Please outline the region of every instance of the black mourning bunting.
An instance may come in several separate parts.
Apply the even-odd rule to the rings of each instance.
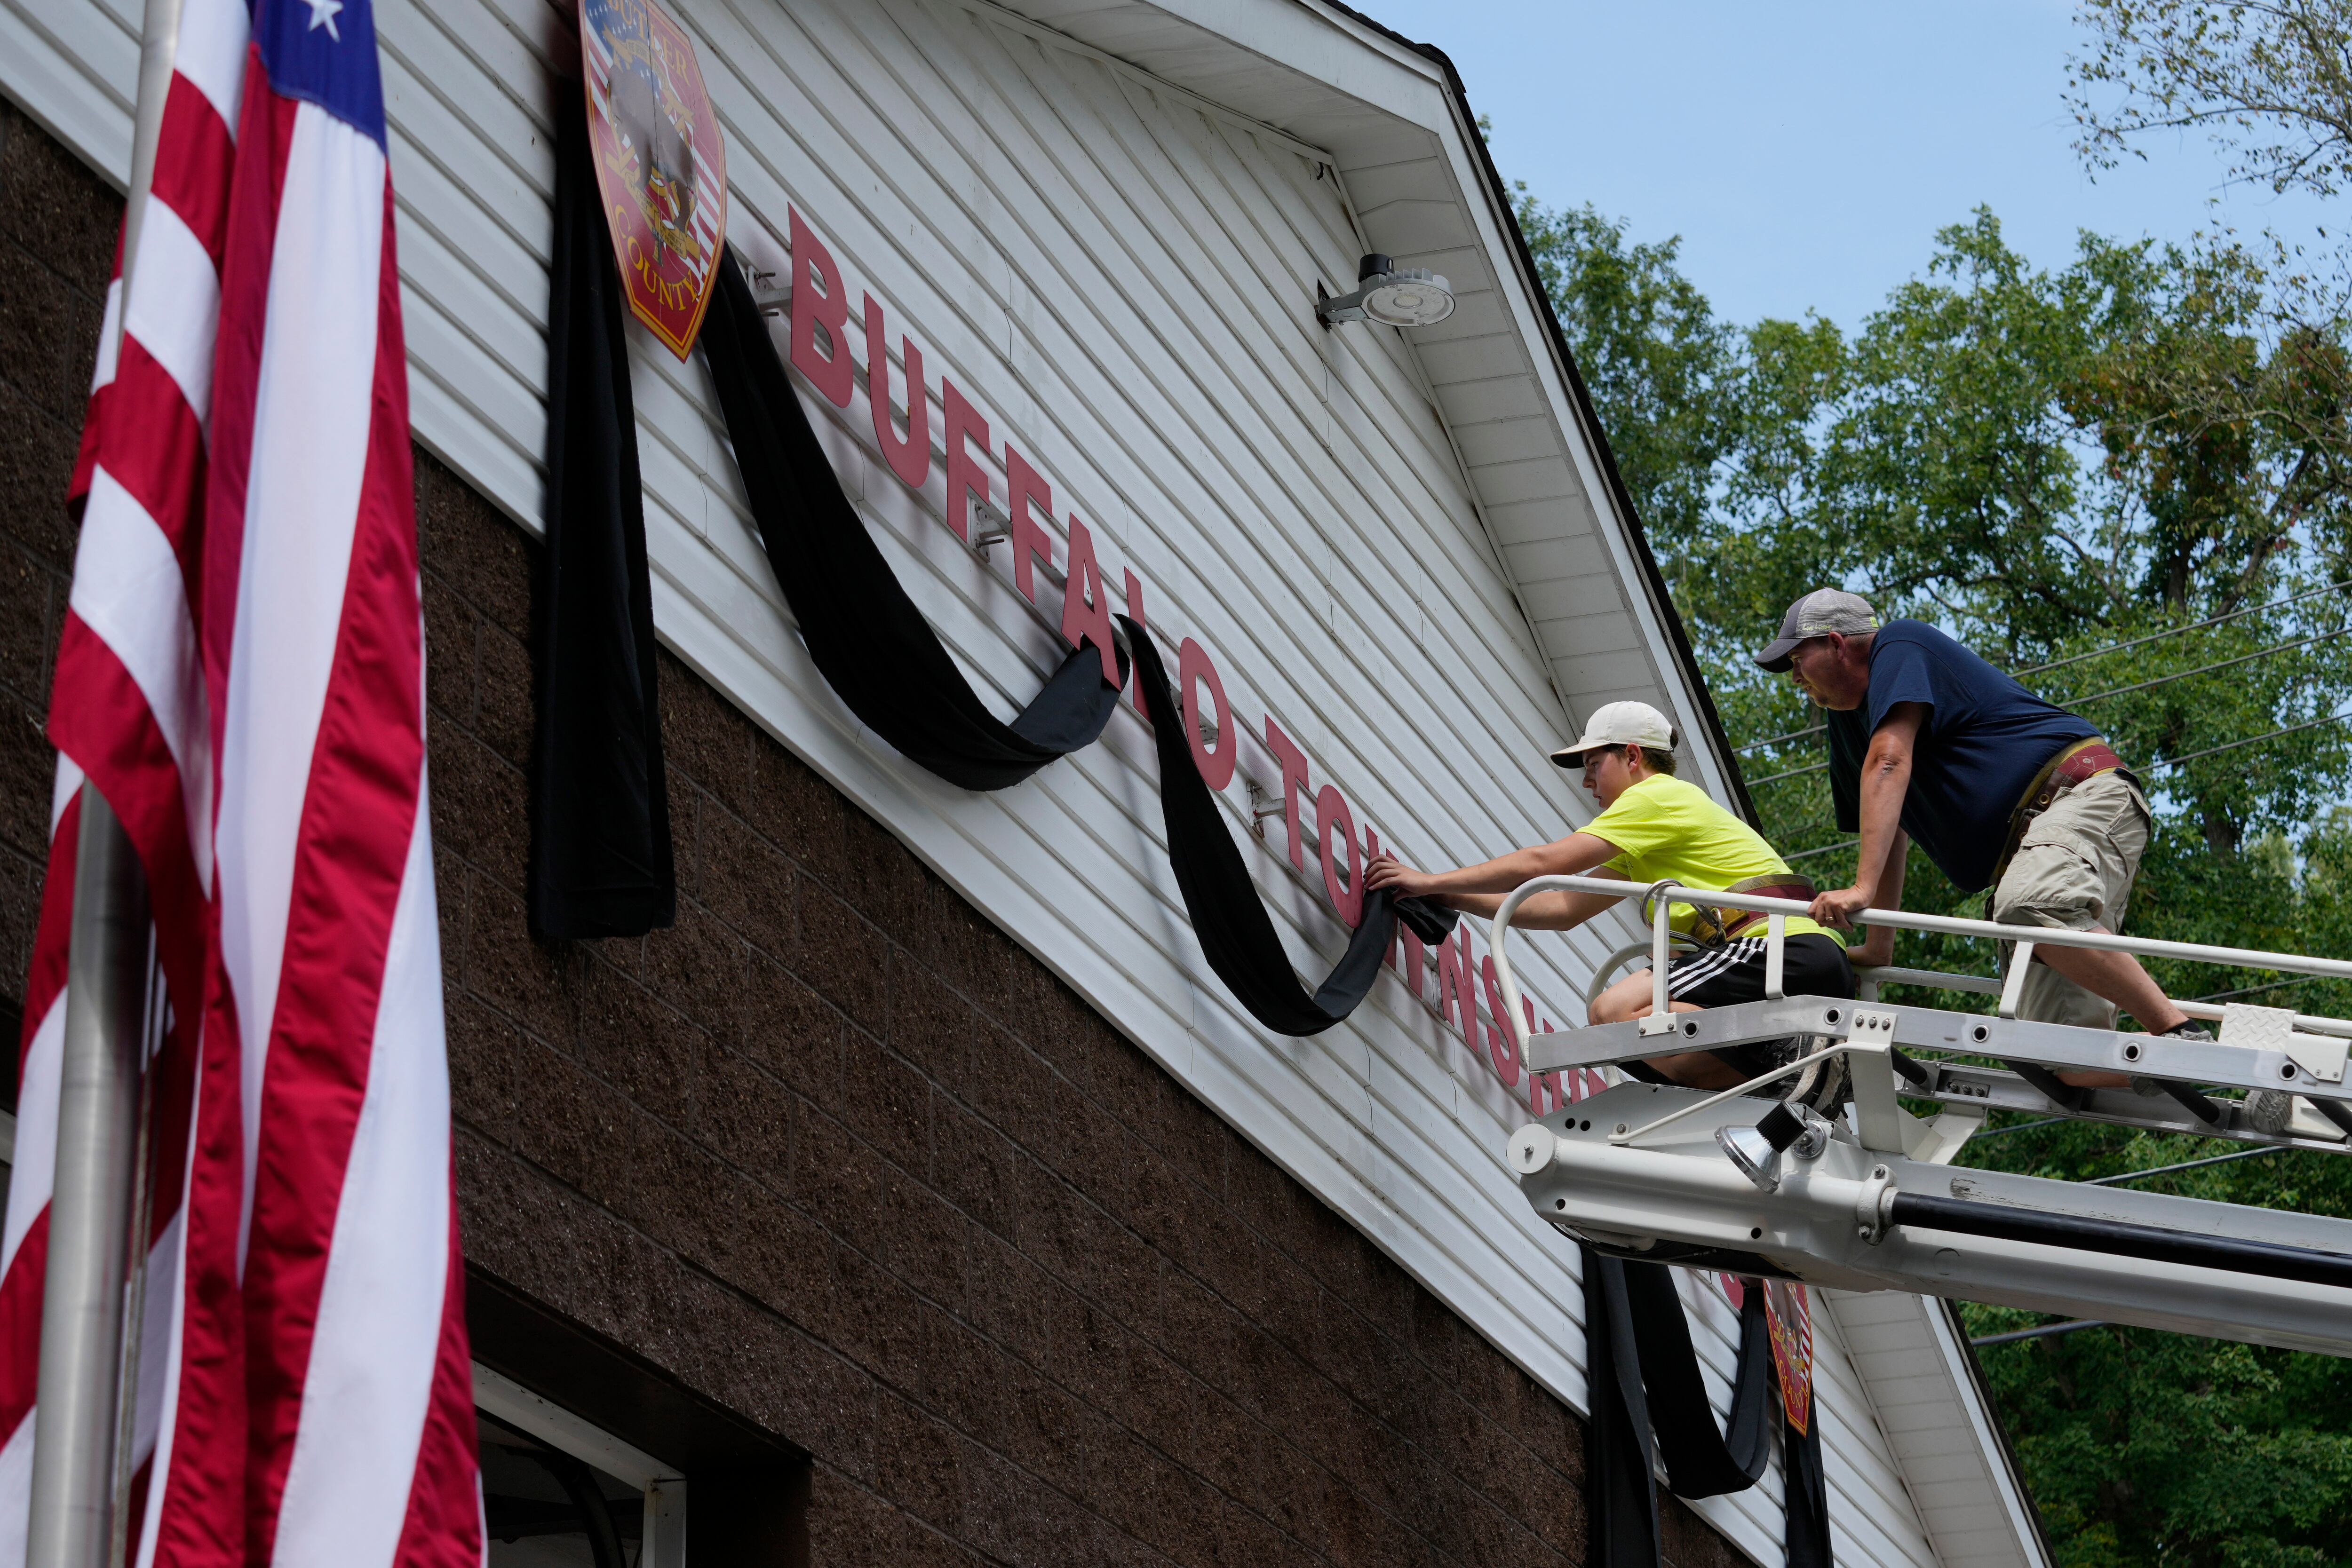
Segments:
[[[550,307],[546,537],[536,583],[537,681],[528,911],[533,931],[548,938],[639,936],[674,922],[676,891],[657,699],[656,650],[633,407],[619,284],[602,214],[579,86],[572,84],[559,113],[556,227]]]
[[[1618,1260],[1582,1246],[1590,1422],[1587,1456],[1588,1562],[1595,1568],[1654,1568],[1663,1559],[1652,1477],[1654,1458],[1664,1466],[1669,1490],[1685,1499],[1719,1495],[1752,1487],[1769,1463],[1769,1414],[1777,1380],[1761,1285],[1750,1281],[1744,1294],[1732,1405],[1724,1427],[1718,1429],[1706,1396],[1686,1320],[1668,1266]],[[1818,1417],[1801,1436],[1786,1425],[1784,1406],[1781,1424],[1788,1486],[1783,1538],[1791,1568],[1831,1568],[1830,1541]]]
[[[1457,915],[1418,899],[1393,901],[1384,890],[1367,894],[1357,928],[1337,967],[1312,997],[1300,985],[1215,800],[1195,766],[1184,732],[1181,710],[1154,643],[1141,626],[1121,615],[1154,733],[1170,858],[1192,924],[1210,966],[1251,1015],[1270,1030],[1292,1036],[1314,1035],[1345,1019],[1369,992],[1394,939],[1396,921],[1402,915],[1423,939],[1434,945],[1451,933]]]
[[[1066,657],[1038,695],[1008,726],[990,713],[900,583],[842,488],[792,385],[731,246],[719,265],[700,337],[761,538],[814,664],[849,711],[901,753],[946,781],[971,790],[1004,789],[1098,737],[1117,706],[1120,690],[1104,681],[1099,653],[1085,642]]]
[[[1641,1373],[1654,1422],[1654,1440],[1673,1493],[1685,1498],[1703,1498],[1747,1490],[1762,1475],[1769,1462],[1772,1362],[1763,1290],[1753,1283],[1745,1292],[1740,1313],[1741,1336],[1731,1405],[1724,1429],[1717,1429],[1701,1377],[1688,1322],[1667,1265],[1622,1261],[1617,1269],[1629,1301]]]
[[[1654,1444],[1621,1260],[1601,1255],[1580,1243],[1587,1341],[1586,1374],[1590,1416],[1585,1459],[1588,1535],[1586,1568],[1657,1568],[1662,1560],[1658,1511],[1653,1480]]]
[[[701,339],[762,543],[815,665],[847,708],[904,755],[947,781],[972,790],[1004,789],[1100,736],[1121,689],[1103,681],[1099,655],[1086,643],[1070,653],[1030,706],[1008,726],[990,714],[900,584],[844,492],[798,399],[732,251],[719,269]],[[1316,1034],[1348,1016],[1369,991],[1391,946],[1400,912],[1433,944],[1452,931],[1455,915],[1412,899],[1402,912],[1384,894],[1368,896],[1359,927],[1338,967],[1312,997],[1298,983],[1228,829],[1190,757],[1164,668],[1148,636],[1122,616],[1131,648],[1118,650],[1123,685],[1130,654],[1140,662],[1148,709],[1171,718],[1155,726],[1171,864],[1210,965],[1256,1019],[1277,1033]]]

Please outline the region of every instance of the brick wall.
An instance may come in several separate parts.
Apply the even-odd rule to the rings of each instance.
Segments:
[[[680,885],[678,927],[644,941],[537,945],[524,932],[530,541],[422,452],[417,491],[428,618],[432,785],[466,1249],[473,1265],[810,1454],[808,1544],[814,1563],[1561,1564],[1582,1561],[1581,1424],[1362,1238],[1200,1104],[855,807],[667,654],[661,670]],[[16,109],[0,103],[0,988],[22,986],[45,846],[50,761],[38,732],[73,543],[58,509],[81,413],[120,201]],[[1669,1560],[1694,1567],[1738,1561],[1722,1540],[1667,1499]]]

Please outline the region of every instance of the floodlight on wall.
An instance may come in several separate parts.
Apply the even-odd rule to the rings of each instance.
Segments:
[[[1451,315],[1456,303],[1447,279],[1426,269],[1396,267],[1389,256],[1373,252],[1360,258],[1358,287],[1349,294],[1318,299],[1318,318],[1326,327],[1350,321],[1369,319],[1401,328],[1433,325]]]

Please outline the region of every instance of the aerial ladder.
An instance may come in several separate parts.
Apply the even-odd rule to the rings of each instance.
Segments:
[[[1622,1079],[1514,1132],[1507,1154],[1528,1202],[1546,1221],[1608,1254],[1858,1291],[1899,1291],[2301,1350],[2352,1356],[2352,1220],[1958,1166],[1951,1163],[1996,1109],[2336,1154],[2352,1153],[2351,1021],[2259,1006],[2178,1004],[2220,1028],[2210,1041],[2039,1022],[2016,1017],[2026,968],[2037,946],[2067,946],[2299,975],[2352,978],[2351,961],[1870,909],[1856,923],[2013,943],[2005,981],[1891,967],[1860,971],[1860,999],[1781,995],[1786,922],[1804,903],[1662,883],[1646,889],[1650,940],[1613,954],[1592,979],[1595,995],[1617,966],[1646,952],[1652,960],[1653,1009],[1647,1018],[1531,1035],[1525,1030],[1507,936],[1519,904],[1552,889],[1629,897],[1625,881],[1554,874],[1520,885],[1497,908],[1489,939],[1505,1009],[1529,1070],[1605,1069],[1631,1060],[1798,1037],[1814,1049],[1735,1089],[1707,1091]],[[1669,907],[1677,900],[1768,915],[1766,999],[1700,1011],[1668,1011]],[[1852,1096],[1829,1113],[1762,1093],[1833,1056],[1844,1058]],[[1992,1014],[1881,1001],[1887,983],[1998,997]],[[2085,1090],[2055,1076],[2078,1068],[2128,1074],[2135,1087]],[[1937,1107],[1915,1115],[1901,1099]]]

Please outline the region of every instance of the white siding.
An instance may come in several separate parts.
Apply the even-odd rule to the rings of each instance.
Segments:
[[[948,376],[1053,483],[1056,515],[1086,518],[1115,594],[1124,568],[1142,578],[1151,627],[1212,650],[1245,740],[1244,774],[1279,785],[1258,729],[1270,714],[1386,842],[1423,863],[1454,863],[1562,833],[1591,810],[1543,756],[1594,703],[1631,692],[1691,714],[1688,690],[1660,686],[1665,662],[1621,530],[1594,514],[1598,463],[1525,350],[1527,305],[1490,281],[1422,351],[1386,328],[1319,329],[1313,284],[1349,287],[1370,206],[1465,251],[1456,272],[1486,271],[1481,220],[1424,198],[1437,149],[1422,132],[1398,142],[1423,168],[1389,192],[1360,155],[1348,198],[1330,154],[1007,12],[955,0],[678,0],[729,136],[735,241],[781,273],[790,203],[827,243],[856,303],[869,290],[920,348],[930,392]],[[1585,1406],[1574,1250],[1532,1216],[1500,1155],[1523,1113],[1486,1066],[1391,976],[1349,1022],[1309,1041],[1269,1038],[1238,1010],[1202,961],[1164,858],[1155,761],[1142,721],[1124,708],[1103,741],[1001,795],[971,796],[932,780],[861,730],[813,671],[752,533],[702,365],[632,339],[656,614],[664,642],[880,821],[1182,1081],[1564,1400]],[[568,55],[564,21],[542,0],[384,0],[379,8],[417,436],[527,527],[539,526],[551,173],[550,60]],[[852,408],[812,407],[835,464],[908,590],[982,690],[1009,715],[1059,656],[1056,593],[1033,610],[1011,586],[1007,551],[979,559],[942,526],[942,464],[919,497],[875,454],[861,372]],[[0,85],[121,182],[137,16],[127,0],[0,0]],[[1841,1561],[1926,1563],[1934,1556],[1834,1331],[1819,1345]],[[1343,946],[1308,845],[1305,876],[1290,871],[1278,817],[1249,857],[1302,975],[1318,976]],[[1591,966],[1625,936],[1615,926],[1517,948],[1543,1011],[1567,1020]],[[1780,1561],[1779,1478],[1700,1509],[1759,1562]],[[1709,1287],[1686,1281],[1718,1398],[1732,1358],[1731,1316]],[[1493,374],[1497,340],[1525,372],[1516,387]],[[1241,780],[1225,792],[1236,833],[1250,828]]]

